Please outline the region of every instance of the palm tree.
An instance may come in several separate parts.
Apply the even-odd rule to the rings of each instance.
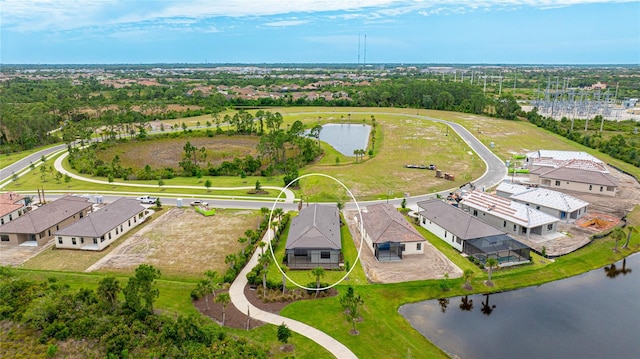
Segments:
[[[219,283],[217,283],[218,279],[218,275],[217,271],[209,270],[205,271],[205,276],[209,279],[211,294],[214,299],[216,295],[215,290],[219,288]]]
[[[267,287],[266,284],[266,280],[267,270],[270,262],[270,258],[268,255],[264,255],[264,254],[260,255],[258,263],[262,266],[262,272],[263,290],[263,294],[266,299],[266,291]],[[260,242],[263,243],[265,242]]]
[[[623,229],[619,227],[617,227],[609,234],[611,237],[615,242],[615,246],[613,250],[614,252],[618,252],[618,242],[621,240],[626,238],[626,235]]]
[[[321,267],[317,267],[313,269],[311,273],[315,276],[316,284],[316,292],[315,297],[316,299],[319,293],[320,283],[320,278],[324,276],[325,274],[325,272],[323,268]]]
[[[226,316],[226,308],[227,306],[230,302],[231,301],[229,293],[225,292],[226,293],[221,293],[216,297],[215,301],[222,304],[223,308],[223,312],[222,323],[223,327],[225,322]]]
[[[206,310],[209,311],[209,300],[208,296],[211,290],[211,286],[210,281],[206,279],[202,279],[197,283],[196,287],[196,291],[197,295],[205,298],[206,306]]]
[[[636,226],[628,226],[627,229],[628,230],[627,237],[625,243],[622,247],[624,249],[628,248],[629,243],[631,238],[632,232],[639,233],[640,233],[640,228]]]
[[[493,258],[489,258],[486,260],[485,267],[487,268],[488,272],[488,279],[486,284],[489,286],[493,286],[492,277],[492,270],[493,268],[498,266],[498,262],[497,259]]]
[[[469,269],[465,269],[463,273],[463,279],[465,280],[464,289],[468,290],[472,290],[473,289],[471,285],[470,286],[470,281],[474,274],[473,270]]]

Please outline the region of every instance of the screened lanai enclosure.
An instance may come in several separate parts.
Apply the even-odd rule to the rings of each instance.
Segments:
[[[496,235],[494,236],[484,237],[466,240],[464,246],[463,252],[476,258],[484,264],[488,258],[495,258],[498,262],[499,266],[508,266],[530,262],[530,248],[524,244],[506,235]]]
[[[375,251],[375,256],[378,260],[382,262],[393,261],[397,261],[402,260],[402,255],[404,244],[395,242],[386,242],[382,243],[374,243]]]

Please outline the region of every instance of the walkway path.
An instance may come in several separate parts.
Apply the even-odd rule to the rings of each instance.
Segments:
[[[275,314],[263,311],[252,305],[244,295],[244,289],[248,282],[246,274],[258,264],[259,251],[256,250],[254,254],[232,284],[229,291],[231,302],[238,310],[245,313],[248,307],[252,318],[268,323],[276,325],[286,324],[291,330],[312,340],[330,352],[337,358],[343,359],[352,358],[357,358],[357,356],[341,343],[325,333],[319,330],[301,322]],[[263,237],[262,241],[268,244],[268,239],[273,237],[270,231]]]
[[[102,184],[124,186],[150,188],[156,188],[159,186],[155,185],[129,183],[125,183],[119,182],[115,183],[111,183],[107,181],[88,178],[77,175],[68,171],[62,166],[62,162],[70,153],[66,152],[59,156],[58,156],[54,163],[55,169],[60,173],[69,175],[70,177],[81,181]],[[248,186],[246,187],[209,187],[210,190],[218,190],[222,191],[229,190],[250,190],[255,188]],[[196,189],[201,190],[203,186],[190,186],[168,185],[163,186],[163,188],[169,188]],[[295,196],[291,190],[287,189],[285,191],[285,203],[293,203]],[[283,189],[279,187],[264,186],[261,188],[280,191]],[[256,199],[255,197],[245,196],[247,197],[239,196],[228,196],[239,199]],[[268,200],[268,198],[262,198],[262,200]],[[218,197],[225,197],[223,196],[215,196]]]

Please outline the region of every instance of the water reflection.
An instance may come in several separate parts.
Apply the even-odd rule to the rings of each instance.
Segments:
[[[459,306],[462,311],[471,311],[473,308],[473,300],[468,298],[468,296],[463,296],[465,297],[461,297],[461,303]]]
[[[488,294],[484,294],[485,298],[486,296],[486,301],[483,301],[482,303],[482,307],[481,309],[482,313],[488,316],[489,315],[492,313],[494,308],[496,308],[496,305],[490,305],[489,303],[489,299],[490,295]]]
[[[513,291],[439,299],[404,305],[398,310],[416,329],[436,345],[452,355],[467,359],[500,358],[536,359],[543,358],[640,358],[640,340],[636,340],[640,331],[640,290],[637,274],[631,270],[640,266],[640,253],[596,270],[568,279]],[[477,334],[487,330],[491,332],[491,340]],[[451,310],[451,305],[459,310]]]
[[[607,266],[603,268],[608,278],[614,278],[621,274],[625,275],[632,272],[632,268],[626,268],[626,257],[622,262],[622,266],[619,270],[614,262],[609,266]]]

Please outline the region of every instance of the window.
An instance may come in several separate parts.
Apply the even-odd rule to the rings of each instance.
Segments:
[[[123,225],[120,225],[120,230],[122,233],[123,229]]]
[[[82,219],[84,215],[83,212],[80,212],[79,215],[80,218]]]
[[[10,222],[13,218],[12,219],[12,214],[9,214],[9,220]]]
[[[63,244],[63,240],[62,237],[58,237],[58,244]]]
[[[119,234],[119,230],[116,226],[115,232],[116,230],[116,235]]]
[[[448,234],[446,230],[444,233],[444,236],[446,239]]]
[[[4,225],[4,218],[0,218],[0,225]]]
[[[600,186],[600,192],[603,192],[603,186]]]
[[[425,224],[426,224],[426,219],[424,216],[422,219],[422,223]]]
[[[0,235],[0,241],[5,242],[6,242],[10,241],[9,236],[4,234],[2,235]]]
[[[474,209],[473,214],[474,216],[478,216],[478,211]]]
[[[76,239],[77,238],[72,237],[72,244],[75,245],[77,244]]]
[[[458,244],[462,244],[462,240],[459,238],[457,238],[456,241]]]
[[[137,223],[136,217],[133,217],[134,221],[134,223]]]
[[[516,224],[514,224],[513,227],[513,231],[516,231]]]
[[[547,226],[547,230],[552,230],[553,228],[553,224],[548,224]]]
[[[80,239],[81,244],[84,244],[84,239],[82,236]]]
[[[405,244],[402,244],[401,247],[401,251],[404,252],[405,250]]]
[[[594,185],[589,185],[589,190],[591,191],[593,186]]]
[[[129,218],[128,223],[129,228],[131,225],[131,221]]]
[[[49,228],[48,232],[48,236],[51,236],[51,232]]]
[[[98,244],[98,239],[97,238],[93,238],[93,244]]]
[[[507,222],[505,221],[503,221],[503,227],[506,228],[506,226]]]
[[[417,243],[416,246],[416,250],[419,251],[422,249],[422,243]]]
[[[330,259],[330,252],[328,251],[321,251],[320,256],[321,259]]]
[[[108,237],[109,240],[111,240],[111,236],[112,238],[111,233],[112,232],[109,232]]]
[[[560,186],[560,181],[556,180],[555,183],[556,186]]]
[[[540,210],[540,206],[536,206],[536,210]]]
[[[100,242],[104,242],[105,238],[103,235],[101,238],[100,236]]]

